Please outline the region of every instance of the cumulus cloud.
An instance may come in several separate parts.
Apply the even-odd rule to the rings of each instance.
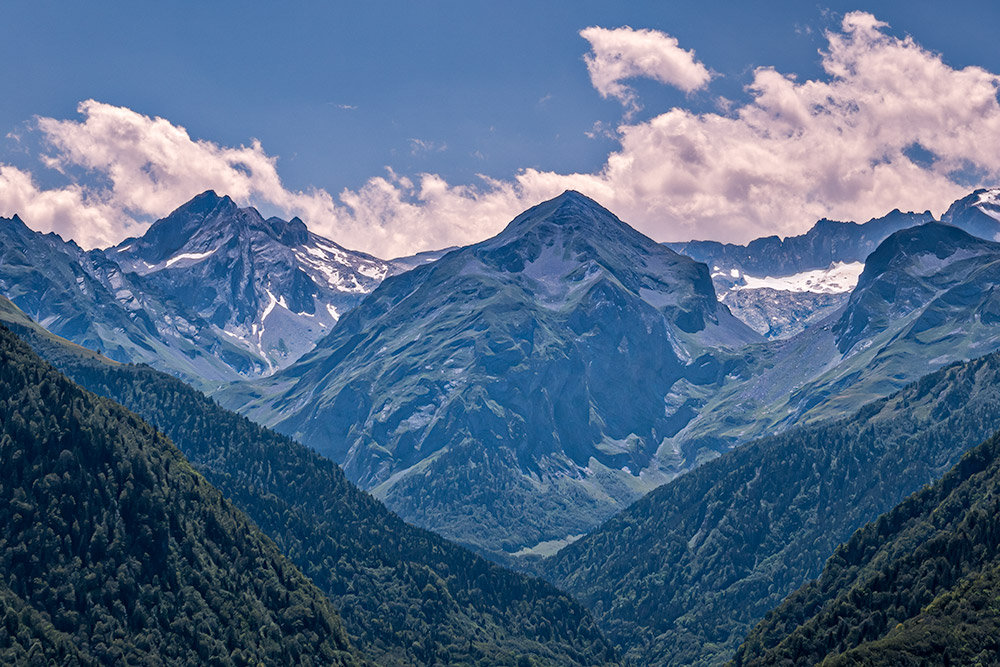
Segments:
[[[227,193],[242,204],[266,205],[303,218],[312,229],[343,244],[385,257],[480,240],[497,232],[520,211],[569,187],[588,194],[658,241],[709,238],[743,242],[760,235],[801,233],[820,217],[862,220],[899,208],[939,213],[974,184],[956,182],[958,174],[976,174],[990,185],[1000,181],[1000,77],[976,66],[957,70],[910,38],[896,38],[870,13],[846,14],[838,30],[826,33],[828,45],[822,53],[823,77],[802,81],[768,67],[755,71],[746,97],[704,114],[677,107],[644,122],[624,122],[614,135],[620,144],[596,173],[556,173],[527,168],[508,181],[483,178],[475,184],[455,185],[432,173],[406,177],[389,170],[358,189],[331,194],[323,190],[296,191],[285,187],[278,174],[277,161],[257,142],[234,148],[192,139],[184,129],[165,120],[89,100],[79,106],[82,120],[39,119],[38,126],[51,148],[48,164],[69,174],[81,167],[96,173],[98,185],[75,185],[59,190],[40,190],[26,172],[0,164],[0,216],[18,212],[35,228],[58,230],[85,245],[105,245],[134,232],[136,218],[161,216],[208,187]]]
[[[286,188],[278,175],[276,158],[268,155],[258,141],[234,148],[191,138],[186,130],[162,118],[152,118],[129,109],[89,100],[78,105],[82,120],[38,119],[37,125],[50,149],[44,164],[67,174],[80,167],[97,175],[101,185],[73,185],[60,189],[39,190],[28,172],[0,164],[0,215],[18,214],[39,231],[56,231],[88,248],[109,245],[146,227],[134,221],[161,217],[207,188],[224,193],[243,205],[266,205],[303,218],[315,230],[346,245],[388,257],[480,238],[495,230],[496,220],[513,217],[520,203],[510,187],[484,178],[480,187],[447,185],[439,176],[425,174],[414,180],[396,175],[390,168],[386,176],[371,178],[360,190],[342,192],[337,200],[325,190],[296,191]],[[420,142],[420,149],[444,150],[443,146]]]
[[[116,242],[135,226],[130,218],[114,207],[90,195],[80,185],[72,185],[59,189],[41,189],[35,182],[30,173],[9,165],[0,165],[0,215],[11,216],[17,214],[34,229],[45,233],[54,232],[68,239],[73,239],[85,247],[107,246]]]
[[[1000,179],[1000,105],[997,98],[1000,78],[978,67],[955,70],[911,39],[897,39],[885,33],[886,25],[869,14],[857,12],[844,17],[840,32],[827,32],[828,46],[821,59],[827,78],[802,82],[767,67],[757,70],[748,89],[751,101],[724,114],[695,114],[677,107],[644,123],[621,126],[621,148],[610,156],[599,178],[613,190],[612,204],[656,236],[683,239],[693,235],[742,239],[766,233],[797,233],[821,216],[863,220],[895,208],[940,211],[969,187],[955,183],[955,174],[973,167],[987,179]],[[907,156],[915,145],[934,156],[934,160],[914,160]]]
[[[83,121],[40,118],[37,124],[54,153],[44,159],[49,167],[61,170],[76,166],[98,173],[111,183],[105,197],[108,202],[126,211],[140,215],[162,215],[192,196],[210,188],[244,201],[261,200],[286,209],[310,207],[309,199],[318,195],[289,191],[284,188],[277,172],[275,158],[268,156],[258,141],[236,148],[223,147],[211,142],[193,140],[184,128],[177,126],[162,118],[151,118],[128,109],[89,100],[80,104],[78,110],[84,117]]]
[[[595,26],[584,29],[579,34],[590,43],[592,52],[584,56],[592,84],[603,98],[614,97],[633,112],[639,108],[636,91],[621,82],[638,77],[649,78],[678,88],[689,93],[705,87],[711,79],[710,71],[700,62],[695,59],[694,52],[681,48],[677,39],[662,32],[647,29],[635,30],[628,26],[610,29]]]

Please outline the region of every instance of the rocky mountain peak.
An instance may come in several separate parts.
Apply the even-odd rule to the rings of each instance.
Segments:
[[[960,227],[973,235],[992,240],[1000,240],[1000,188],[980,188],[963,198],[953,203],[941,218],[942,222]]]
[[[490,268],[522,275],[551,287],[559,285],[566,288],[599,275],[609,275],[636,294],[643,289],[676,293],[682,284],[715,302],[715,295],[706,266],[681,255],[638,232],[598,203],[576,191],[567,191],[557,197],[534,206],[515,218],[499,235],[469,248],[469,252]]]
[[[637,235],[638,233],[597,202],[576,191],[568,190],[559,196],[530,208],[518,216],[494,239],[496,245],[502,245],[524,237],[534,237],[544,241],[559,236],[567,239],[579,235],[586,235],[592,238],[610,235],[618,236],[625,230]]]
[[[845,354],[903,321],[912,321],[916,332],[931,329],[948,319],[976,321],[995,306],[980,303],[978,294],[990,301],[996,278],[993,271],[983,268],[994,264],[1000,253],[1000,244],[977,238],[955,226],[934,222],[898,231],[890,236],[868,257],[865,267],[842,315],[833,328],[840,352]],[[993,316],[987,313],[985,322]]]
[[[145,262],[155,264],[174,255],[188,244],[194,237],[205,234],[207,230],[232,224],[242,211],[229,196],[220,196],[213,190],[208,190],[196,196],[173,211],[167,216],[153,223],[142,237],[127,239],[117,246],[109,250],[113,253],[127,253]]]
[[[292,247],[303,245],[307,243],[309,239],[309,231],[305,224],[300,218],[296,216],[287,221],[277,217],[272,217],[266,220],[266,230],[274,239],[287,246]]]

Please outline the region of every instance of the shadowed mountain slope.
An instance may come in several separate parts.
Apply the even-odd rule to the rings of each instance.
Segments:
[[[751,627],[792,591],[819,574],[826,559],[851,533],[945,472],[969,449],[1000,427],[1000,354],[992,354],[975,361],[953,365],[928,376],[888,398],[870,404],[849,418],[800,428],[744,445],[658,488],[596,530],[540,565],[550,579],[585,603],[627,658],[649,665],[717,665],[728,660]]]
[[[1000,436],[995,436],[967,454],[942,480],[914,495],[856,533],[832,555],[819,578],[795,592],[757,626],[740,649],[735,662],[736,666],[807,665],[981,665],[995,664],[1000,651],[1000,487]]]

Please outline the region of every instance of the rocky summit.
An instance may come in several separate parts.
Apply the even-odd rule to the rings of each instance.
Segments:
[[[370,255],[351,251],[309,231],[301,219],[264,218],[254,207],[240,208],[227,196],[220,196],[208,190],[154,224],[141,238],[127,240],[104,253],[126,271],[138,273],[159,291],[184,300],[192,309],[224,335],[245,345],[263,361],[251,374],[264,374],[286,365],[308,350],[345,312],[353,307],[385,277],[391,267]]]

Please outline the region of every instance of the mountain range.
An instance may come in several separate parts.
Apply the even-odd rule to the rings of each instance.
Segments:
[[[33,232],[18,218],[0,219],[0,292],[53,332],[119,361],[145,362],[203,388],[213,388],[237,379],[270,373],[304,353],[388,274],[398,270],[378,259],[346,249],[311,232],[300,219],[263,218],[254,208],[238,208],[230,198],[207,191],[153,224],[145,234],[108,249],[86,251],[56,235]]]
[[[386,280],[308,355],[265,379],[233,385],[217,395],[217,399],[341,462],[350,478],[373,492],[404,518],[510,563],[545,555],[576,538],[656,486],[745,441],[801,423],[847,414],[947,363],[985,354],[1000,346],[1000,328],[993,314],[1000,246],[945,224],[927,223],[896,232],[877,246],[841,309],[789,339],[767,341],[740,322],[717,300],[708,269],[640,235],[593,201],[573,192],[522,213],[496,238],[449,253],[434,263]]]
[[[711,262],[711,269],[648,239],[584,196],[572,192],[525,212],[496,237],[480,244],[386,262],[345,249],[308,231],[302,221],[265,217],[209,190],[152,225],[144,235],[103,251],[85,251],[52,235],[32,233],[18,220],[7,221],[0,250],[0,289],[53,331],[120,361],[143,361],[212,392],[225,404],[277,429],[342,464],[350,479],[373,492],[404,518],[511,564],[544,556],[576,538],[658,485],[753,437],[852,411],[943,364],[989,352],[997,346],[992,297],[997,246],[916,214],[893,213],[860,225],[822,221],[802,237],[760,239],[744,247],[695,242],[678,247]],[[994,231],[997,191],[981,190],[953,204],[944,218],[979,233]],[[768,332],[775,333],[778,320],[797,323],[779,336],[759,336],[742,302],[747,296],[769,305]],[[964,318],[971,323],[959,331],[949,325]]]
[[[201,658],[242,665],[246,654],[282,651],[280,642],[244,637],[247,614],[294,637],[279,662],[360,664],[645,665],[919,662],[939,651],[963,663],[989,655],[992,615],[976,612],[994,591],[990,510],[995,440],[964,454],[1000,429],[1000,300],[1000,189],[976,191],[954,203],[941,218],[896,211],[863,224],[821,221],[802,237],[759,239],[746,245],[656,243],[580,193],[569,192],[526,211],[486,242],[385,261],[346,249],[311,232],[300,219],[267,218],[209,190],[114,248],[91,250],[29,229],[18,217],[0,221],[1,320],[68,377],[60,376],[4,331],[4,476],[14,542],[3,553],[5,624],[0,624],[0,653],[18,662],[33,656],[80,665],[106,661],[109,649],[138,660],[181,661],[165,652],[189,619],[201,639],[187,644]],[[142,501],[132,506],[124,551],[107,552],[65,517],[78,496],[101,498],[79,515],[109,528],[139,484]],[[129,579],[129,563],[155,555],[141,527],[186,526],[168,545],[167,579]],[[208,607],[188,604],[168,628],[148,600],[174,600],[176,587],[195,590]],[[231,592],[259,566],[279,579],[222,603],[198,586]],[[65,582],[83,591],[74,571],[121,597],[70,603]],[[154,633],[146,643],[125,620],[137,599]],[[20,561],[15,542],[46,551],[52,558]],[[957,623],[972,623],[965,640],[954,641]],[[543,576],[547,583],[496,564]]]
[[[845,307],[794,337],[751,350],[753,371],[744,378],[732,381],[708,399],[688,425],[674,437],[674,447],[685,450],[688,463],[708,451],[720,452],[757,436],[779,431],[789,426],[850,413],[872,399],[889,394],[922,375],[948,363],[980,356],[1000,347],[1000,321],[996,318],[1000,265],[1000,245],[973,237],[957,228],[939,223],[929,223],[893,234],[872,253]]]
[[[789,338],[836,311],[845,304],[869,254],[884,240],[897,231],[934,221],[930,212],[908,213],[895,210],[884,216],[861,224],[820,219],[806,234],[782,238],[771,236],[757,239],[744,246],[710,241],[695,241],[666,244],[671,248],[710,266],[717,292],[733,313],[769,339]],[[941,218],[941,222],[959,227],[974,236],[990,240],[1000,240],[1000,190],[980,189],[955,202]]]
[[[164,218],[154,223],[141,238],[128,239],[104,252],[105,256],[119,265],[125,274],[135,273],[160,292],[183,301],[219,333],[250,347],[265,364],[254,368],[251,374],[264,374],[293,361],[309,349],[346,312],[358,304],[391,270],[388,264],[371,256],[348,250],[309,231],[301,219],[264,218],[253,208],[240,208],[229,198],[208,190]]]

